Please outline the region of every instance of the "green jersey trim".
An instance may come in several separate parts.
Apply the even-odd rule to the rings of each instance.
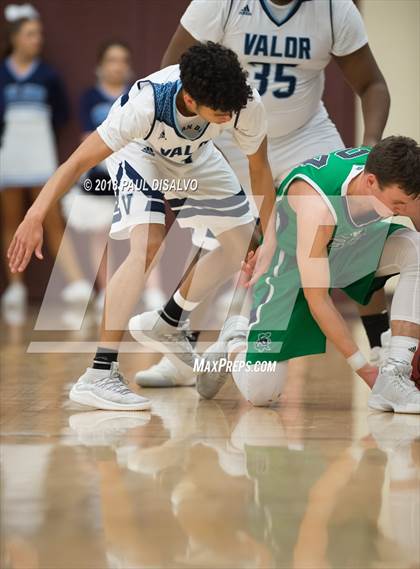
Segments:
[[[255,317],[255,324],[260,322],[261,311],[266,304],[270,302],[275,291],[275,287],[271,280],[274,277],[278,277],[279,270],[283,263],[286,257],[285,251],[280,249],[277,262],[274,266],[271,275],[267,276],[264,280],[265,284],[269,287],[268,293],[264,301],[260,303],[256,310]]]

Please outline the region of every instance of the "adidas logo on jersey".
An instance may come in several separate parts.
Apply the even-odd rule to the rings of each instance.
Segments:
[[[165,139],[166,141],[165,131],[164,133],[163,129],[159,136],[159,139]]]
[[[252,14],[248,5],[245,5],[245,7],[239,11],[239,14],[243,16],[245,15],[249,16],[253,15]]]
[[[151,146],[146,146],[142,148],[142,152],[143,152],[152,156],[156,155],[155,154]]]

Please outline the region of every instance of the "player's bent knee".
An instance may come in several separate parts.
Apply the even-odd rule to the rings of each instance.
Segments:
[[[125,262],[131,265],[134,271],[140,268],[147,270],[153,262],[156,262],[163,249],[162,245],[164,237],[164,228],[156,227],[149,225],[143,224],[137,226],[132,229],[130,237],[130,250]]]
[[[249,365],[245,365],[245,353],[238,355],[237,363],[242,361],[244,365],[237,371],[233,371],[233,379],[242,396],[254,406],[268,406],[277,402],[282,392],[287,373],[287,362],[261,362]]]

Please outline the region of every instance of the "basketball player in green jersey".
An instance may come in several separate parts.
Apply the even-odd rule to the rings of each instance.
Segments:
[[[262,247],[274,252],[269,270],[265,270],[257,258],[249,257],[243,271],[245,286],[255,285],[252,311],[249,324],[244,317],[234,316],[227,320],[217,342],[210,347],[199,364],[198,391],[202,397],[211,398],[217,393],[231,371],[241,393],[254,405],[267,405],[279,398],[285,378],[287,361],[294,357],[325,352],[326,339],[331,341],[361,378],[372,388],[368,406],[378,410],[420,414],[420,392],[410,379],[412,358],[419,343],[420,305],[420,241],[418,232],[390,222],[391,215],[403,215],[418,203],[420,208],[420,147],[413,139],[398,136],[386,138],[374,147],[352,148],[314,157],[293,170],[280,185],[277,194],[277,220],[273,219]],[[352,337],[349,329],[330,297],[331,288],[340,288],[353,300],[364,305],[368,303],[373,293],[384,285],[388,277],[400,274],[391,308],[391,344],[388,358],[379,370],[367,362]]]

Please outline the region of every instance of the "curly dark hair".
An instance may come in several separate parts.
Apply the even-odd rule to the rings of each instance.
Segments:
[[[414,139],[402,136],[389,136],[381,141],[373,147],[366,162],[365,171],[374,174],[377,178],[380,186],[383,187],[393,184],[397,185],[408,195],[417,198],[420,194],[420,147]]]
[[[248,100],[252,100],[252,89],[247,83],[247,73],[242,69],[237,56],[233,51],[219,44],[210,41],[205,43],[200,43],[191,47],[180,57],[180,77],[184,90],[200,105],[204,105],[214,110],[219,110],[225,112],[238,112],[247,105]]]

